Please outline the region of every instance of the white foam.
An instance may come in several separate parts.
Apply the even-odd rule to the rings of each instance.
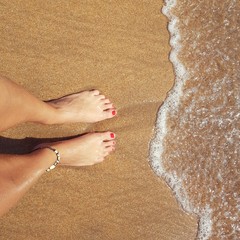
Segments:
[[[167,133],[167,128],[166,124],[167,120],[167,116],[174,113],[179,107],[180,99],[183,94],[183,87],[189,76],[187,71],[183,64],[179,61],[178,57],[178,53],[181,49],[180,41],[181,37],[177,26],[178,20],[175,16],[171,14],[171,9],[176,5],[177,1],[175,0],[165,0],[165,5],[162,10],[162,13],[168,17],[170,21],[168,27],[171,36],[170,43],[172,49],[170,55],[170,60],[174,66],[175,76],[175,85],[168,94],[165,100],[158,113],[155,131],[155,135],[151,142],[150,147],[150,155],[149,157],[151,165],[155,173],[165,179],[167,183],[173,190],[176,197],[181,205],[185,211],[192,213],[196,213],[200,214],[198,237],[199,240],[203,240],[208,239],[211,235],[212,224],[211,217],[211,210],[208,206],[204,210],[194,209],[184,188],[183,187],[182,180],[177,177],[176,175],[168,173],[164,168],[162,161],[162,155],[164,150],[163,141]]]
[[[212,215],[212,211],[210,207],[208,206],[206,206],[201,212],[200,218],[198,226],[198,234],[197,238],[200,240],[206,240],[210,238],[212,230],[212,219],[211,221]]]

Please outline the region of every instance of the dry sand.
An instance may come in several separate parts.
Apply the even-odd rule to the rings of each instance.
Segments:
[[[76,239],[85,240],[156,239],[195,239],[198,220],[182,211],[171,192],[164,182],[153,173],[148,162],[148,145],[152,135],[157,111],[173,83],[174,77],[171,64],[168,59],[170,48],[168,44],[169,38],[166,19],[161,13],[162,1],[129,0],[115,1],[32,1],[0,1],[0,73],[12,79],[40,98],[46,100],[86,89],[98,89],[112,100],[118,109],[118,117],[95,124],[73,124],[61,126],[44,126],[33,124],[25,124],[2,133],[1,144],[1,152],[19,153],[29,151],[34,144],[47,138],[56,138],[76,135],[84,132],[112,130],[117,133],[117,150],[101,164],[92,167],[74,168],[58,168],[50,173],[44,175],[40,180],[14,208],[0,220],[0,239],[22,240],[33,239]]]

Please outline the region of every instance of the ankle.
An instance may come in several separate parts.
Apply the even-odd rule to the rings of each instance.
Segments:
[[[41,148],[43,149],[38,149],[28,154],[28,157],[32,160],[30,164],[29,164],[31,168],[36,169],[38,170],[40,174],[44,173],[55,161],[56,157],[48,148]]]
[[[62,122],[60,120],[61,118],[59,112],[58,113],[57,109],[50,105],[46,103],[44,103],[45,105],[44,110],[43,110],[40,118],[38,119],[40,120],[34,121],[39,123],[41,124],[48,125],[58,124]]]
[[[66,122],[65,118],[65,113],[58,108],[54,107],[54,105],[46,103],[48,108],[48,115],[47,115],[48,117],[44,119],[45,120],[41,123],[44,124],[49,125],[58,124],[62,124]]]

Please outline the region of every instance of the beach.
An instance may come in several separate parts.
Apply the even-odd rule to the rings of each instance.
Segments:
[[[0,74],[6,76],[27,89],[36,96],[44,100],[54,99],[70,93],[97,88],[113,102],[118,111],[117,117],[94,124],[74,124],[47,126],[29,123],[18,126],[1,133],[0,150],[5,153],[27,153],[38,143],[89,132],[110,130],[116,133],[117,139],[116,151],[102,163],[91,167],[73,168],[59,167],[53,171],[45,174],[13,209],[0,219],[0,239],[79,239],[83,240],[102,239],[127,239],[176,240],[196,239],[198,218],[184,212],[166,183],[154,173],[149,162],[149,144],[153,135],[158,110],[174,82],[173,66],[169,60],[169,33],[167,29],[167,19],[161,12],[163,1],[136,1],[132,0],[116,1],[30,1],[0,1]]]

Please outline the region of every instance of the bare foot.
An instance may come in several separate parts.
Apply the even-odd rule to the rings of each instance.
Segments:
[[[79,137],[64,141],[47,144],[41,144],[40,147],[49,146],[55,148],[60,152],[61,158],[60,164],[70,166],[86,166],[91,165],[102,162],[106,156],[110,154],[115,148],[115,144],[114,137],[115,139],[115,134],[111,132],[106,132],[102,133],[90,133]]]
[[[46,102],[57,110],[59,118],[58,119],[59,123],[74,122],[80,122],[91,123],[100,121],[114,117],[117,113],[115,109],[109,99],[106,99],[104,95],[100,95],[100,92],[97,90],[90,91],[86,91],[79,93],[73,94],[53,101]]]

